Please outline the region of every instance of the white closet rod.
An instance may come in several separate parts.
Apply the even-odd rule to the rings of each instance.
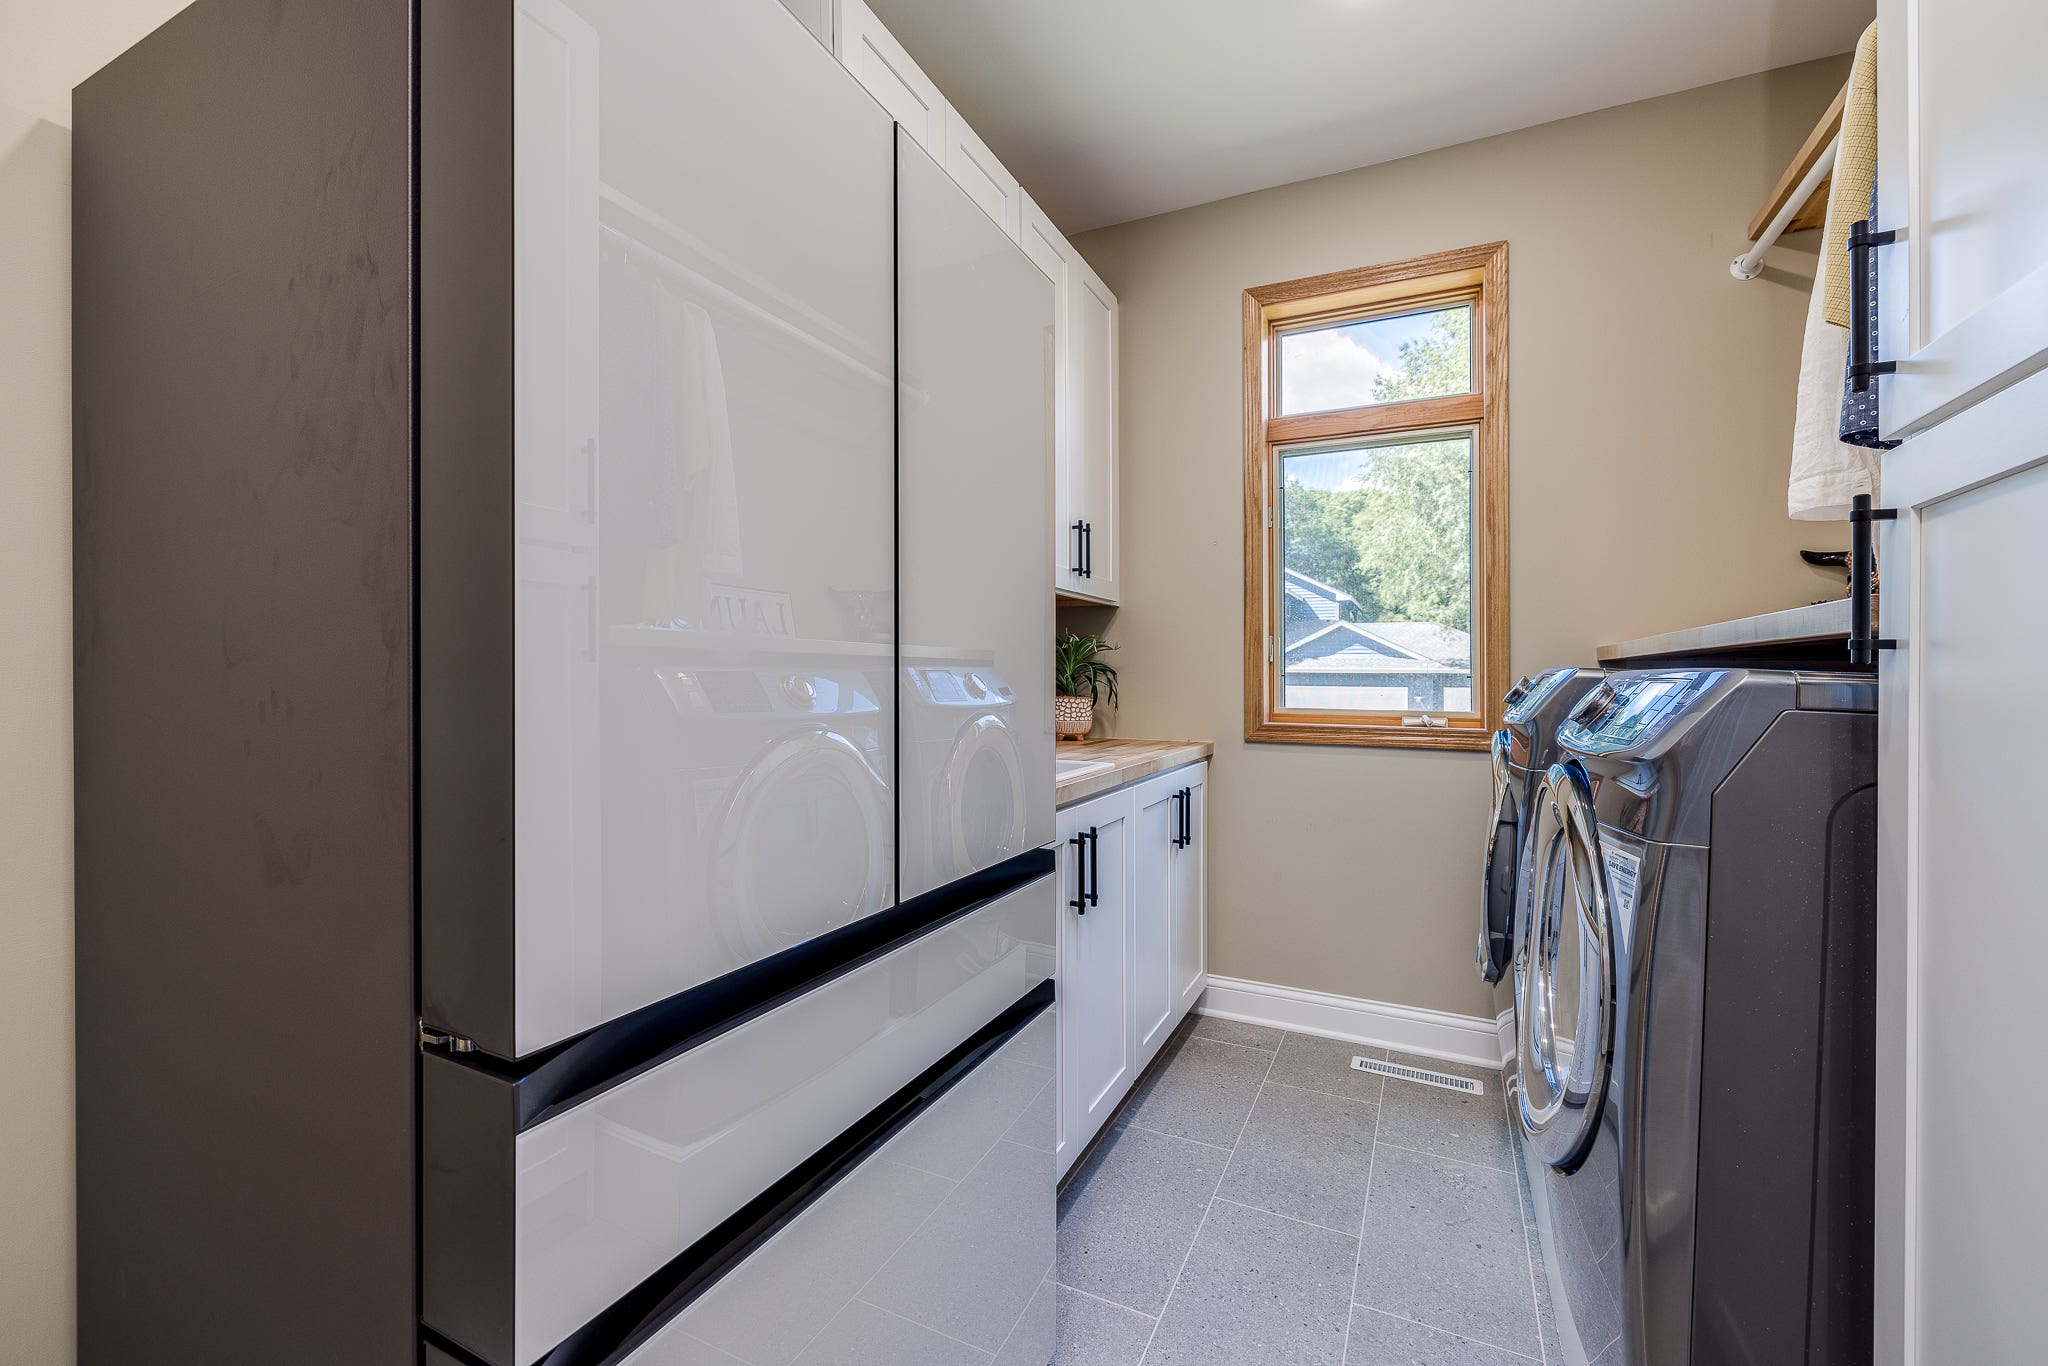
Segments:
[[[1756,278],[1762,272],[1764,255],[1777,241],[1792,218],[1814,193],[1823,179],[1830,174],[1836,162],[1840,141],[1838,132],[1829,142],[1811,167],[1749,250],[1731,262],[1730,271],[1735,278],[1745,280]]]

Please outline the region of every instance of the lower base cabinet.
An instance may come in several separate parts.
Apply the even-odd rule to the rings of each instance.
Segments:
[[[1196,763],[1061,810],[1058,823],[1061,932],[1059,945],[1060,1065],[1057,1166],[1063,1177],[1199,998],[1206,984],[1205,927],[1205,763]]]

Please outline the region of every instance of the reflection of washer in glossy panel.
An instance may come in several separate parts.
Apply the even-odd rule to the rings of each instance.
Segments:
[[[1683,1366],[1742,1361],[1844,1366],[1869,1360],[1873,1089],[1870,992],[1875,849],[1875,687],[1867,678],[1713,669],[1615,674],[1587,695],[1561,732],[1562,757],[1546,771],[1532,811],[1538,909],[1518,951],[1523,962],[1522,1093],[1515,1108],[1566,1361],[1574,1366]]]
[[[913,663],[904,668],[904,738],[918,753],[906,757],[903,773],[917,775],[917,791],[905,791],[904,888],[908,895],[939,886],[1022,853],[1027,849],[1027,792],[1013,690],[989,662],[943,661]]]
[[[623,999],[684,989],[886,909],[893,893],[894,811],[887,782],[889,654],[821,644],[767,664],[757,656],[730,664],[710,634],[649,629],[638,647],[615,651],[621,665],[608,676],[607,790],[617,802],[607,813],[606,926],[624,931],[603,946],[604,990]]]

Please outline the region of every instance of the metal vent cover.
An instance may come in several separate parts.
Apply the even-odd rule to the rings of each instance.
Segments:
[[[1440,1072],[1362,1057],[1354,1056],[1350,1066],[1356,1070],[1474,1095],[1484,1095],[1484,1085],[1479,1081]]]

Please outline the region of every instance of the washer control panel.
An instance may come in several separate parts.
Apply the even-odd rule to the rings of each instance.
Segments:
[[[1584,753],[1610,753],[1638,749],[1664,732],[1682,712],[1711,690],[1725,670],[1676,670],[1613,674],[1590,690],[1574,709],[1558,737],[1564,745]]]

